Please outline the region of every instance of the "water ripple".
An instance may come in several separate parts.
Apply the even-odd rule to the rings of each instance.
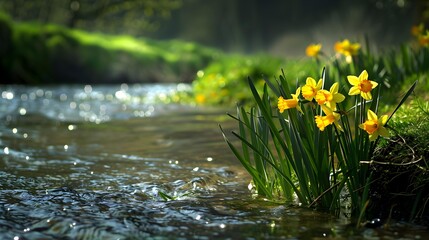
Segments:
[[[31,114],[39,114],[55,120],[70,122],[88,121],[98,123],[113,120],[152,116],[166,112],[173,108],[177,107],[173,104],[164,104],[168,97],[180,92],[189,91],[191,85],[183,84],[162,84],[140,85],[137,84],[129,86],[124,84],[118,87],[99,85],[93,86],[89,85],[83,86],[76,85],[66,86],[45,87],[41,88],[37,87],[10,86],[1,92],[0,103],[0,118],[6,118],[10,119],[19,116]]]

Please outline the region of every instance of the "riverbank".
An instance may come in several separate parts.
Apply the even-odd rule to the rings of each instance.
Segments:
[[[3,13],[0,17],[0,54],[1,58],[0,67],[2,73],[1,84],[40,84],[73,83],[154,83],[191,82],[197,71],[212,62],[222,57],[223,53],[217,50],[192,43],[175,40],[167,41],[158,41],[142,38],[137,39],[130,36],[115,36],[70,29],[56,25],[44,25],[36,23],[21,23],[13,21]]]

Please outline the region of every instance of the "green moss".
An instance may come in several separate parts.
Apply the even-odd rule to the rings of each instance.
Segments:
[[[190,82],[197,70],[202,68],[222,55],[220,51],[200,46],[196,44],[178,41],[156,41],[142,38],[138,39],[130,36],[116,36],[97,33],[90,33],[79,30],[72,30],[56,25],[44,25],[36,23],[12,23],[4,13],[0,19],[0,29],[2,33],[2,39],[8,39],[11,46],[6,48],[3,40],[0,53],[2,58],[0,67],[6,75],[5,83],[28,83],[32,84],[49,83],[86,83],[137,82],[141,83],[150,82]]]
[[[426,100],[418,99],[413,101],[409,104],[401,107],[395,114],[392,119],[392,123],[389,123],[390,127],[395,130],[396,133],[400,135],[414,138],[413,147],[415,149],[416,153],[420,155],[429,154],[429,104]]]
[[[390,217],[397,219],[412,220],[421,220],[429,216],[429,208],[425,205],[429,200],[429,109],[429,105],[427,101],[419,99],[407,105],[403,105],[395,114],[388,126],[393,130],[393,136],[388,140],[384,141],[376,151],[374,158],[374,163],[371,168],[375,179],[371,186],[372,203],[370,209],[371,214],[378,214],[372,217],[381,217],[385,218]]]
[[[193,83],[195,101],[200,104],[229,104],[250,101],[252,96],[247,83],[248,78],[252,79],[257,87],[261,89],[264,83],[264,78],[271,79],[280,75],[282,70],[285,69],[285,74],[292,86],[295,85],[297,80],[305,79],[313,70],[317,66],[307,62],[294,60],[286,61],[286,60],[265,55],[254,55],[250,56],[238,55],[227,56],[211,64],[205,68],[197,72],[197,76]]]
[[[10,60],[8,56],[10,56],[12,51],[12,28],[11,23],[9,17],[1,12],[0,13],[0,66],[0,72],[2,73],[2,77],[6,78],[10,77],[8,70],[9,69],[11,68],[11,64]]]

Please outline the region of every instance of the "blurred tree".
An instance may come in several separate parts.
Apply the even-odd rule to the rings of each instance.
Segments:
[[[81,28],[87,30],[94,30],[113,33],[124,33],[136,35],[140,35],[145,32],[156,30],[159,26],[161,21],[169,18],[172,11],[182,6],[181,0],[35,0],[31,1],[25,0],[0,0],[0,9],[6,12],[17,20],[35,20],[44,23],[53,23],[65,25],[71,28]]]

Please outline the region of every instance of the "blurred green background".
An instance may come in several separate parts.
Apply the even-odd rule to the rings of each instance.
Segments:
[[[272,1],[254,0],[48,0],[0,0],[0,82],[10,84],[83,83],[122,83],[191,82],[198,78],[197,73],[211,73],[211,79],[242,79],[248,77],[275,76],[281,68],[292,69],[291,74],[295,78],[320,72],[314,62],[304,56],[306,46],[311,43],[322,43],[325,53],[333,54],[333,44],[337,41],[347,38],[359,41],[369,40],[374,49],[384,49],[393,48],[411,39],[410,29],[413,24],[428,22],[428,2],[423,0],[364,0],[360,1],[344,0],[278,0]]]

